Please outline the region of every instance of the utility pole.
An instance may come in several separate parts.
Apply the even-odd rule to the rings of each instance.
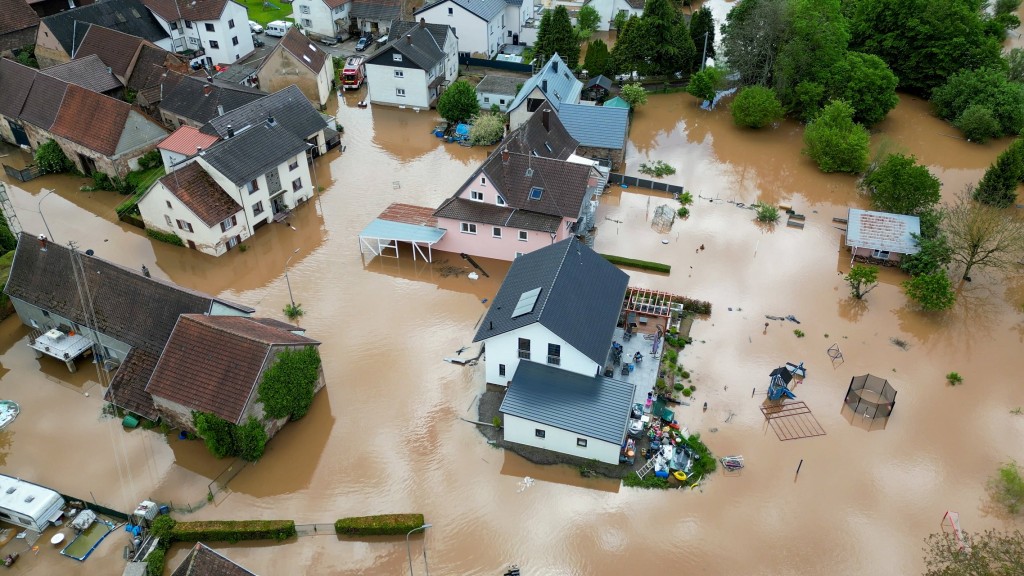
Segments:
[[[703,71],[705,67],[706,61],[706,53],[708,36],[710,32],[705,32],[704,37],[704,44],[703,48],[702,61],[701,70]]]

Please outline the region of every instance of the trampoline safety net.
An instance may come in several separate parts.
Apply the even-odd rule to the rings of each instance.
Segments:
[[[896,391],[887,380],[869,374],[852,378],[844,402],[856,413],[871,418],[886,418],[890,416],[895,405]]]

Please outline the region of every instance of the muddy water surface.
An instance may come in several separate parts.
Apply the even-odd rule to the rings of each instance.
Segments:
[[[301,323],[321,344],[328,384],[307,417],[285,428],[269,445],[266,456],[234,477],[229,492],[184,518],[293,518],[300,523],[329,523],[339,516],[421,511],[434,526],[413,543],[417,572],[422,572],[424,544],[432,573],[492,575],[514,561],[528,574],[626,574],[641,568],[717,574],[919,573],[921,538],[936,530],[944,510],[958,510],[968,530],[1014,525],[989,509],[983,483],[1001,460],[1024,457],[1020,442],[1024,418],[1009,413],[1024,397],[1011,378],[1022,370],[1022,280],[978,277],[951,313],[931,318],[908,306],[892,270],[864,302],[851,302],[839,275],[848,267],[832,217],[845,215],[847,205],[865,205],[850,177],[820,174],[800,152],[800,128],[789,122],[759,134],[733,129],[726,109],[703,113],[684,95],[655,96],[634,118],[626,167],[634,174],[640,162],[661,158],[679,170],[669,179],[703,196],[667,235],[654,233],[648,222],[658,204],[677,205],[665,195],[613,188],[600,200],[598,251],[671,263],[670,277],[631,271],[631,283],[713,301],[715,314],[694,326],[695,342],[681,356],[698,389],[693,407],[679,409],[679,418],[718,454],[743,454],[748,466],[739,476],[716,475],[699,491],[648,492],[621,488],[611,481],[580,479],[573,469],[539,467],[489,447],[469,423],[483,380],[482,366],[463,368],[441,361],[468,342],[509,264],[483,260],[489,278],[444,275],[440,263],[463,267],[457,255],[437,254],[435,265],[360,254],[357,232],[392,201],[435,205],[464,182],[487,151],[442,144],[430,135],[434,114],[354,106],[365,94],[346,94],[338,110],[346,147],[316,169],[323,193],[283,224],[261,229],[246,252],[235,251],[217,259],[151,242],[139,231],[110,219],[118,198],[102,193],[78,193],[70,180],[54,179],[9,187],[24,228],[38,234],[43,225],[35,211],[43,185],[59,189],[42,206],[53,233],[127,266],[147,265],[157,276],[254,306],[260,314],[279,318],[288,297],[283,264],[298,249],[287,270],[293,294],[307,312]],[[33,357],[25,345],[27,331],[12,317],[0,327],[3,396],[22,402],[23,413],[0,441],[1,470],[126,509],[144,496],[173,501],[178,508],[205,503],[206,485],[232,463],[209,458],[200,444],[141,430],[124,433],[115,421],[100,418],[102,383],[90,364],[75,374]],[[344,541],[322,535],[284,544],[220,546],[229,556],[263,574],[317,573],[394,575],[408,569],[402,541]],[[927,105],[905,96],[876,136],[915,154],[943,179],[945,195],[979,176],[1007,142],[980,147],[946,136],[952,129],[928,115]],[[758,410],[768,372],[785,361],[805,361],[810,377],[794,390],[828,434],[781,443]],[[888,378],[899,392],[895,413],[884,427],[842,412],[842,398],[851,377],[868,372]],[[806,229],[756,226],[751,212],[733,203],[760,200],[789,203],[807,216]],[[839,343],[846,362],[833,368],[825,350]],[[802,324],[765,322],[764,315],[795,315]],[[950,389],[942,374],[959,371],[967,383]],[[906,350],[889,343],[894,336],[909,343]],[[524,475],[539,479],[521,491]],[[120,549],[122,535],[103,546]],[[175,548],[171,565],[186,553]]]

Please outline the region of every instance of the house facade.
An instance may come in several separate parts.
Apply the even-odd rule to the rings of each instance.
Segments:
[[[488,74],[479,83],[476,87],[477,98],[481,111],[489,111],[496,105],[500,112],[507,112],[516,95],[518,86],[521,82],[520,78]]]
[[[621,12],[625,14],[626,18],[634,15],[638,17],[642,15],[645,4],[645,0],[588,0],[584,5],[590,6],[596,10],[601,17],[598,24],[598,30],[603,31],[609,31],[611,28],[617,14]]]
[[[323,38],[334,38],[344,42],[350,35],[351,18],[349,10],[352,4],[352,0],[297,0],[292,4],[294,16],[306,32],[312,36]]]
[[[400,20],[402,16],[402,10],[403,4],[402,0],[353,0],[349,11],[350,29],[358,33],[369,33],[378,37],[389,35],[392,22]]]
[[[412,108],[417,110],[428,109],[434,106],[442,90],[458,77],[458,41],[453,31],[449,26],[433,24],[405,22],[394,22],[391,29],[391,40],[365,63],[370,103]]]
[[[219,64],[231,64],[251,54],[255,49],[248,23],[248,13],[246,8],[233,0],[143,0],[145,5],[171,40],[171,51],[179,53],[190,51],[202,51],[202,60],[206,68],[210,69]]]
[[[143,39],[167,50],[171,50],[171,41],[168,34],[149,10],[138,0],[107,0],[66,10],[41,19],[36,38],[36,58],[41,68],[63,63],[72,59],[90,24],[94,24]]]
[[[545,64],[540,71],[525,82],[509,106],[509,123],[512,130],[524,124],[540,107],[548,107],[558,112],[562,103],[575,103],[579,101],[583,85],[573,74],[572,68],[566,65],[558,54],[554,54]]]
[[[439,0],[414,11],[415,19],[423,19],[428,23],[453,27],[458,38],[460,52],[489,59],[495,55],[503,44],[512,42],[505,37],[511,23],[506,20],[506,0]]]
[[[315,45],[312,40],[303,35],[296,27],[291,27],[277,46],[266,58],[256,72],[260,87],[264,90],[273,92],[295,84],[309,100],[322,108],[331,94],[335,76],[334,71],[333,58]]]

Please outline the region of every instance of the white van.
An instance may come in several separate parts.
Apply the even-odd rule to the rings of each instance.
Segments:
[[[293,23],[284,21],[272,21],[266,26],[265,31],[266,35],[277,37],[284,37],[289,29],[293,26]]]

